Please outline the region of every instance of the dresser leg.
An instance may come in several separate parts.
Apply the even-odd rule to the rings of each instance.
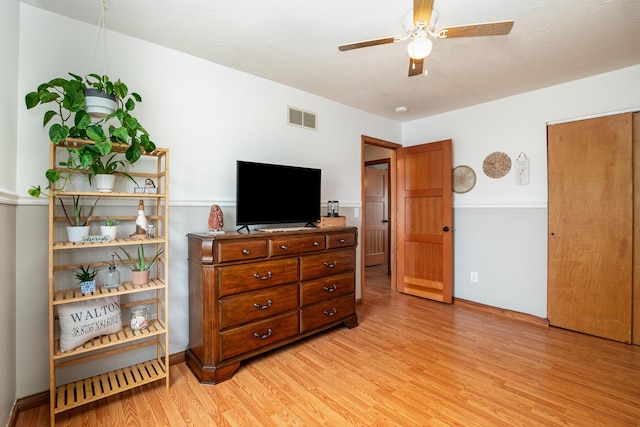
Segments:
[[[358,326],[358,322],[357,315],[353,315],[353,316],[348,318],[344,321],[344,325],[348,328],[350,329]]]
[[[222,366],[218,366],[202,365],[189,349],[186,351],[186,361],[188,366],[199,381],[200,383],[207,384],[216,384],[229,379],[233,376],[240,366],[241,362],[237,362]]]

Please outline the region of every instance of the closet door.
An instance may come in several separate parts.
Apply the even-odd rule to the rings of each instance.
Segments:
[[[633,158],[632,115],[631,113],[548,126],[548,185],[549,195],[548,212],[549,216],[548,259],[548,318],[551,325],[623,342],[631,342],[633,249]]]

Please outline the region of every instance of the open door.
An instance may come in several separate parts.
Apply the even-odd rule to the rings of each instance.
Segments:
[[[376,162],[375,166],[365,163],[365,207],[364,205],[365,214],[364,233],[366,234],[365,261],[365,267],[389,263],[389,208],[388,204],[389,182],[388,170],[389,160],[385,162]]]
[[[397,149],[397,291],[446,303],[452,303],[453,248],[452,217],[452,165],[451,140]]]

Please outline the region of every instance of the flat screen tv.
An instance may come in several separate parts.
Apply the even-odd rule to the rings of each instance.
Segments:
[[[309,223],[320,220],[320,213],[321,169],[310,168],[243,161],[237,161],[236,202],[237,209],[236,216],[236,224],[245,227],[249,225],[264,224],[278,224]]]

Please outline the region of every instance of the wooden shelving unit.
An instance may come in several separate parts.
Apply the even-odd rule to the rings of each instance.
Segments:
[[[53,427],[57,414],[100,399],[156,381],[164,381],[169,388],[168,284],[168,177],[169,161],[167,149],[157,149],[151,153],[143,153],[144,163],[141,170],[137,167],[129,173],[139,181],[149,178],[154,180],[159,193],[144,193],[124,192],[103,193],[81,190],[66,189],[49,198],[49,284],[50,421]],[[132,246],[130,253],[135,253],[135,246],[143,243],[150,254],[161,248],[165,252],[152,269],[150,283],[143,285],[136,285],[124,280],[118,289],[106,289],[99,283],[95,292],[84,294],[61,276],[67,274],[81,262],[87,264],[86,259],[91,258],[92,265],[106,265],[110,259],[104,259],[104,248],[116,250],[120,247]],[[119,227],[134,230],[137,210],[135,202],[140,199],[144,200],[146,216],[150,223],[154,223],[157,229],[155,238],[124,236],[108,242],[72,243],[66,241],[63,223],[65,219],[60,210],[58,199],[79,196],[90,200],[101,199],[94,212],[93,219],[94,223],[109,216],[120,221]],[[120,332],[96,337],[73,349],[65,352],[60,351],[58,320],[55,309],[62,305],[97,299],[119,295],[123,328]],[[96,362],[108,358],[111,365],[115,365],[114,356],[143,349],[147,347],[155,347],[155,357],[150,359],[102,372]],[[129,326],[129,308],[142,304],[154,308],[152,319],[146,329],[134,331]],[[98,372],[87,378],[74,379],[64,385],[58,378],[60,370],[79,364],[90,364],[88,370]],[[50,146],[50,168],[65,172],[64,168],[57,168],[58,157],[66,153],[66,147],[63,143]],[[112,205],[120,206],[126,215],[102,215],[100,203],[106,200]],[[75,146],[92,142],[70,138],[66,143]],[[128,147],[115,145],[113,150],[123,154]],[[126,267],[118,262],[119,269],[125,278]]]

